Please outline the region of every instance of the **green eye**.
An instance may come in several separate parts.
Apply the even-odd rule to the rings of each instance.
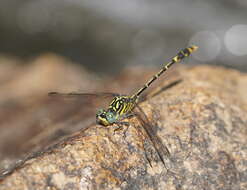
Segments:
[[[117,120],[116,119],[115,115],[111,112],[107,112],[106,115],[107,120],[111,123],[113,123]]]

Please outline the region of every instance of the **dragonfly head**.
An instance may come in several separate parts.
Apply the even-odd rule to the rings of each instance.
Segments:
[[[107,109],[109,110],[99,109],[96,115],[96,121],[97,123],[102,125],[107,126],[111,124],[112,124],[117,121],[117,115],[114,111]]]

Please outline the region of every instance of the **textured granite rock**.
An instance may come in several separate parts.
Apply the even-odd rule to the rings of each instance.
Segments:
[[[130,126],[123,126],[121,130],[115,130],[117,126],[104,127],[97,125],[90,125],[76,132],[45,149],[38,149],[39,151],[16,164],[14,169],[7,170],[0,183],[0,189],[30,189],[144,189],[166,189],[170,190],[177,189],[202,190],[200,189],[241,190],[247,189],[247,74],[225,68],[205,66],[198,66],[194,67],[180,67],[176,72],[176,77],[166,80],[162,77],[162,81],[156,88],[149,91],[145,101],[139,104],[148,118],[150,124],[170,152],[170,157],[165,158],[166,168],[162,163],[149,138],[142,126],[143,124],[136,118],[126,119]],[[46,99],[42,102],[43,108],[38,104],[34,110],[43,109],[46,121],[54,121],[51,111],[56,111],[56,121],[47,125],[61,125],[66,127],[83,126],[85,121],[89,116],[85,115],[85,103],[80,104],[68,102],[63,108],[64,101],[59,100],[53,101]],[[38,125],[39,121],[33,120],[33,126]],[[171,82],[175,84],[167,88]],[[50,112],[46,113],[48,105]],[[75,107],[80,111],[75,111]],[[35,112],[31,113],[35,116]]]

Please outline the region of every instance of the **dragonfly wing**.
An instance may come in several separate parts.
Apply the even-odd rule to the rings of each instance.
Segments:
[[[155,130],[154,132],[153,128],[152,124],[151,124],[143,110],[137,105],[136,104],[136,108],[139,110],[137,111],[139,112],[135,113],[137,117],[140,121],[142,124],[142,125],[151,141],[163,164],[166,166],[165,164],[164,157],[170,157],[170,153],[167,147],[163,144],[161,139],[157,136]]]
[[[43,147],[54,143],[63,138],[72,134],[77,131],[80,131],[85,129],[92,124],[95,123],[95,119],[96,111],[99,106],[108,105],[107,98],[111,99],[119,94],[107,92],[93,93],[80,93],[76,92],[66,93],[54,92],[50,92],[46,98],[43,106],[47,113],[47,118],[48,124],[39,128],[35,134],[28,140],[27,140],[23,146],[27,149],[30,147],[34,147],[39,146]]]
[[[58,97],[71,98],[76,98],[76,97],[80,98],[84,97],[82,98],[92,97],[96,98],[103,97],[103,98],[112,97],[112,98],[116,96],[118,96],[120,95],[116,93],[106,92],[89,93],[72,92],[66,93],[54,92],[50,92],[49,91],[48,96]]]
[[[76,104],[80,104],[84,109],[86,112],[86,110],[90,110],[95,113],[96,113],[97,109],[100,108],[107,108],[112,99],[116,96],[120,96],[120,94],[108,92],[104,92],[88,93],[75,92],[65,93],[56,92],[52,92],[48,93],[48,96],[53,98],[56,100],[62,101],[62,105],[64,100],[64,103],[68,104],[68,100],[70,102],[76,102]],[[87,109],[85,109],[86,106]]]

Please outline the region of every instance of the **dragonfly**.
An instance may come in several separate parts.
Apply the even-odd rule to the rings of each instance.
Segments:
[[[155,149],[164,165],[165,165],[164,156],[169,156],[170,153],[167,147],[163,144],[161,140],[156,134],[153,128],[148,121],[148,117],[142,115],[146,115],[145,114],[138,104],[140,97],[146,89],[164,73],[173,65],[180,62],[185,58],[189,56],[199,48],[194,45],[192,45],[178,52],[171,60],[171,61],[163,65],[163,67],[145,83],[143,87],[139,89],[132,95],[123,95],[112,93],[101,93],[97,94],[83,93],[72,92],[70,93],[50,92],[48,96],[59,96],[68,97],[81,96],[79,97],[88,96],[86,97],[92,96],[96,97],[103,96],[107,97],[112,96],[113,98],[108,107],[105,109],[102,108],[97,111],[96,116],[96,123],[105,126],[110,126],[114,124],[121,125],[123,124],[122,120],[133,116],[137,116],[151,141]],[[137,108],[140,114],[135,114],[134,109]]]

